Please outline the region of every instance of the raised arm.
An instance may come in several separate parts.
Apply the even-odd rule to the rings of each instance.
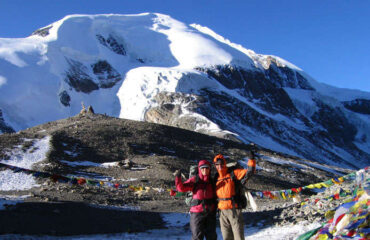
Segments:
[[[254,176],[254,174],[256,170],[256,162],[254,152],[249,160],[247,164],[248,168],[246,169],[238,169],[234,170],[234,173],[237,179],[239,179],[244,186],[253,174]]]
[[[189,179],[183,183],[181,177],[182,176],[176,176],[175,179],[175,183],[177,191],[182,192],[192,191],[194,186],[194,181],[195,177]]]
[[[256,170],[256,160],[254,158],[250,158],[248,161],[247,166],[248,164],[248,168],[247,170],[245,182],[248,181],[251,176],[254,175],[254,174]]]

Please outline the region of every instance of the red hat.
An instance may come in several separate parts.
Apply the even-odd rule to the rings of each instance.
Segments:
[[[198,164],[198,167],[201,168],[206,167],[210,167],[210,163],[206,160],[200,160]]]

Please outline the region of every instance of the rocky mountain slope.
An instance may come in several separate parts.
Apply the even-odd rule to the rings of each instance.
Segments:
[[[135,15],[72,15],[34,32],[30,37],[22,39],[0,39],[0,132],[17,131],[50,121],[73,116],[79,112],[81,103],[94,106],[96,112],[110,116],[164,124],[228,139],[238,140],[247,144],[252,142],[269,149],[332,165],[359,168],[368,165],[370,160],[370,120],[369,109],[370,93],[333,87],[318,83],[296,66],[278,57],[258,54],[231,42],[207,28],[195,24],[186,25],[166,15],[146,13]]]

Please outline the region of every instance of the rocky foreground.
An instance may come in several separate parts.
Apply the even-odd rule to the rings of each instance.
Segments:
[[[0,158],[3,165],[11,162],[15,155],[30,154],[37,153],[36,142],[41,139],[50,138],[48,151],[44,159],[32,166],[33,174],[38,184],[29,189],[18,190],[10,189],[0,191],[0,198],[14,199],[25,196],[23,200],[16,204],[12,201],[0,211],[0,234],[22,234],[71,235],[128,232],[138,232],[167,227],[160,214],[171,212],[187,212],[188,208],[184,202],[184,197],[172,197],[168,190],[174,187],[173,171],[181,168],[186,176],[190,165],[201,159],[211,159],[218,153],[223,153],[231,161],[239,161],[249,157],[249,152],[253,147],[261,156],[257,163],[258,167],[257,174],[248,182],[250,191],[268,191],[294,188],[328,180],[351,171],[347,169],[333,168],[330,172],[324,170],[329,166],[324,166],[291,156],[277,154],[266,149],[162,125],[145,123],[113,118],[97,114],[81,114],[74,117],[34,127],[17,133],[0,135]],[[314,221],[323,220],[322,212],[312,211],[291,200],[256,199],[259,210],[254,213],[249,207],[244,213],[246,224],[284,225],[304,221]],[[309,190],[301,192],[301,199],[314,198],[315,192]],[[336,203],[332,200],[325,208],[335,207]],[[36,172],[51,174],[44,177]],[[10,170],[2,166],[0,171]]]

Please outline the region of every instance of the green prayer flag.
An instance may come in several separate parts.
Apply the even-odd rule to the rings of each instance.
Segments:
[[[317,228],[309,231],[299,236],[296,240],[307,240],[311,238],[314,234],[316,234],[319,229],[321,229],[321,226]]]
[[[324,183],[330,186],[332,186],[334,184],[331,179],[324,182]]]
[[[181,192],[176,192],[175,198],[176,197],[177,197],[185,195],[185,193]]]
[[[353,194],[353,196],[357,196],[357,192],[359,188],[358,186],[357,186],[354,191]]]

